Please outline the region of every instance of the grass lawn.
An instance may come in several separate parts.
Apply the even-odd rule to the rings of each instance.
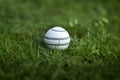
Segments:
[[[120,0],[0,0],[0,80],[120,80]],[[48,29],[52,27],[57,25],[62,27],[66,29],[69,33],[71,38],[71,42],[69,48],[65,50],[52,50],[46,47],[45,47],[43,39],[45,34]]]

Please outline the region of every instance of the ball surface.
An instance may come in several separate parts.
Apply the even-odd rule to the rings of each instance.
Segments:
[[[70,42],[70,38],[69,34],[64,28],[56,26],[57,27],[54,27],[50,29],[46,32],[44,40],[46,44],[49,48],[63,49],[69,48],[68,47]]]

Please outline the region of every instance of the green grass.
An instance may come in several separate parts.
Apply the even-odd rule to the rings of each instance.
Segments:
[[[107,1],[101,0],[73,0],[34,0],[0,0],[0,80],[119,80],[120,78],[120,21],[120,9],[119,0],[105,0]],[[71,38],[71,42],[69,48],[65,50],[52,50],[46,47],[45,46],[43,41],[45,33],[48,29],[56,25],[61,26],[66,29],[69,33]]]

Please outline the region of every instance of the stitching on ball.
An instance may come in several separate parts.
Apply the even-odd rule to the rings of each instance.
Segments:
[[[50,29],[53,31],[60,32],[64,32],[66,31],[61,31],[53,29]]]
[[[45,35],[45,39],[52,40],[62,40],[71,39],[69,37],[61,38],[56,38],[46,37]]]
[[[47,45],[54,46],[64,46],[69,45],[69,43],[59,44],[54,44],[46,43]]]

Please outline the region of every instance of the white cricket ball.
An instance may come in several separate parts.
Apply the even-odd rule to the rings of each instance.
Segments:
[[[69,34],[64,28],[56,26],[57,27],[54,27],[50,29],[46,32],[44,40],[46,44],[49,48],[61,49],[65,49],[68,48],[70,42],[70,38]]]

